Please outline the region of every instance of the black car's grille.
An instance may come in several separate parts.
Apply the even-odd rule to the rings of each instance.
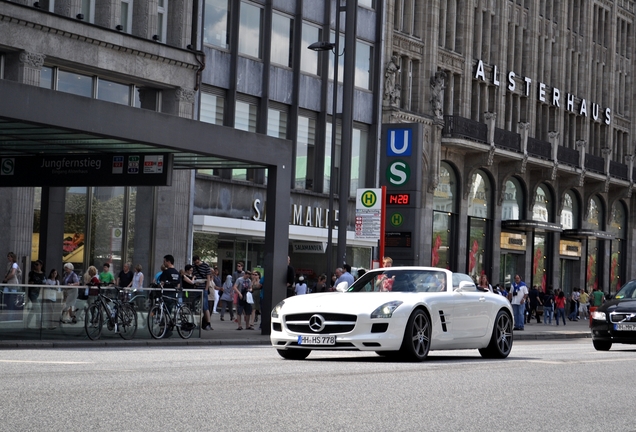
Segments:
[[[622,312],[614,312],[610,314],[610,322],[615,323],[636,323],[636,313]]]
[[[286,326],[290,331],[300,333],[323,334],[329,334],[348,333],[354,329],[357,319],[356,315],[333,313],[305,313],[301,314],[293,314],[285,317],[285,322]],[[318,315],[322,318],[325,327],[318,331],[310,327],[310,319]]]

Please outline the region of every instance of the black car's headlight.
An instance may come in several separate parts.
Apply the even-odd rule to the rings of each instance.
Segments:
[[[606,321],[606,314],[605,312],[595,311],[593,312],[592,313],[592,318],[593,320]]]
[[[401,301],[391,301],[380,306],[372,312],[370,318],[391,318],[393,313],[403,302]]]
[[[281,301],[272,309],[271,316],[273,318],[279,318],[279,315],[280,311],[284,304],[284,300],[282,301]]]

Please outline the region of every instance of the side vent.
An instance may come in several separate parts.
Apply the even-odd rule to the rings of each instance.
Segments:
[[[445,316],[443,310],[440,310],[439,313],[440,318],[443,332],[447,332],[447,328]]]

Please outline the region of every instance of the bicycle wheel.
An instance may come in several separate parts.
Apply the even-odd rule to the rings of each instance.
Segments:
[[[148,329],[150,334],[154,339],[158,339],[163,338],[165,334],[168,326],[167,323],[167,316],[162,309],[161,304],[156,304],[158,305],[154,305],[148,314],[147,321]]]
[[[181,338],[186,339],[190,338],[193,332],[196,327],[194,315],[190,308],[186,305],[182,305],[177,311],[176,316],[176,324],[177,330]]]
[[[119,308],[117,316],[117,320],[118,332],[120,336],[124,339],[129,340],[133,338],[136,332],[137,328],[137,314],[135,308],[131,304],[127,303],[122,303]]]
[[[100,338],[104,322],[103,321],[103,317],[101,309],[98,304],[92,304],[86,312],[85,317],[85,330],[88,338],[92,340],[96,340]]]

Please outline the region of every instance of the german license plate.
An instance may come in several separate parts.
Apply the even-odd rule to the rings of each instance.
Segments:
[[[307,336],[300,335],[298,338],[298,345],[322,345],[324,346],[335,345],[336,341],[336,337],[332,335],[333,336],[329,336],[311,335]]]
[[[631,324],[617,323],[619,324],[614,324],[614,330],[617,331],[636,331],[636,324]]]

